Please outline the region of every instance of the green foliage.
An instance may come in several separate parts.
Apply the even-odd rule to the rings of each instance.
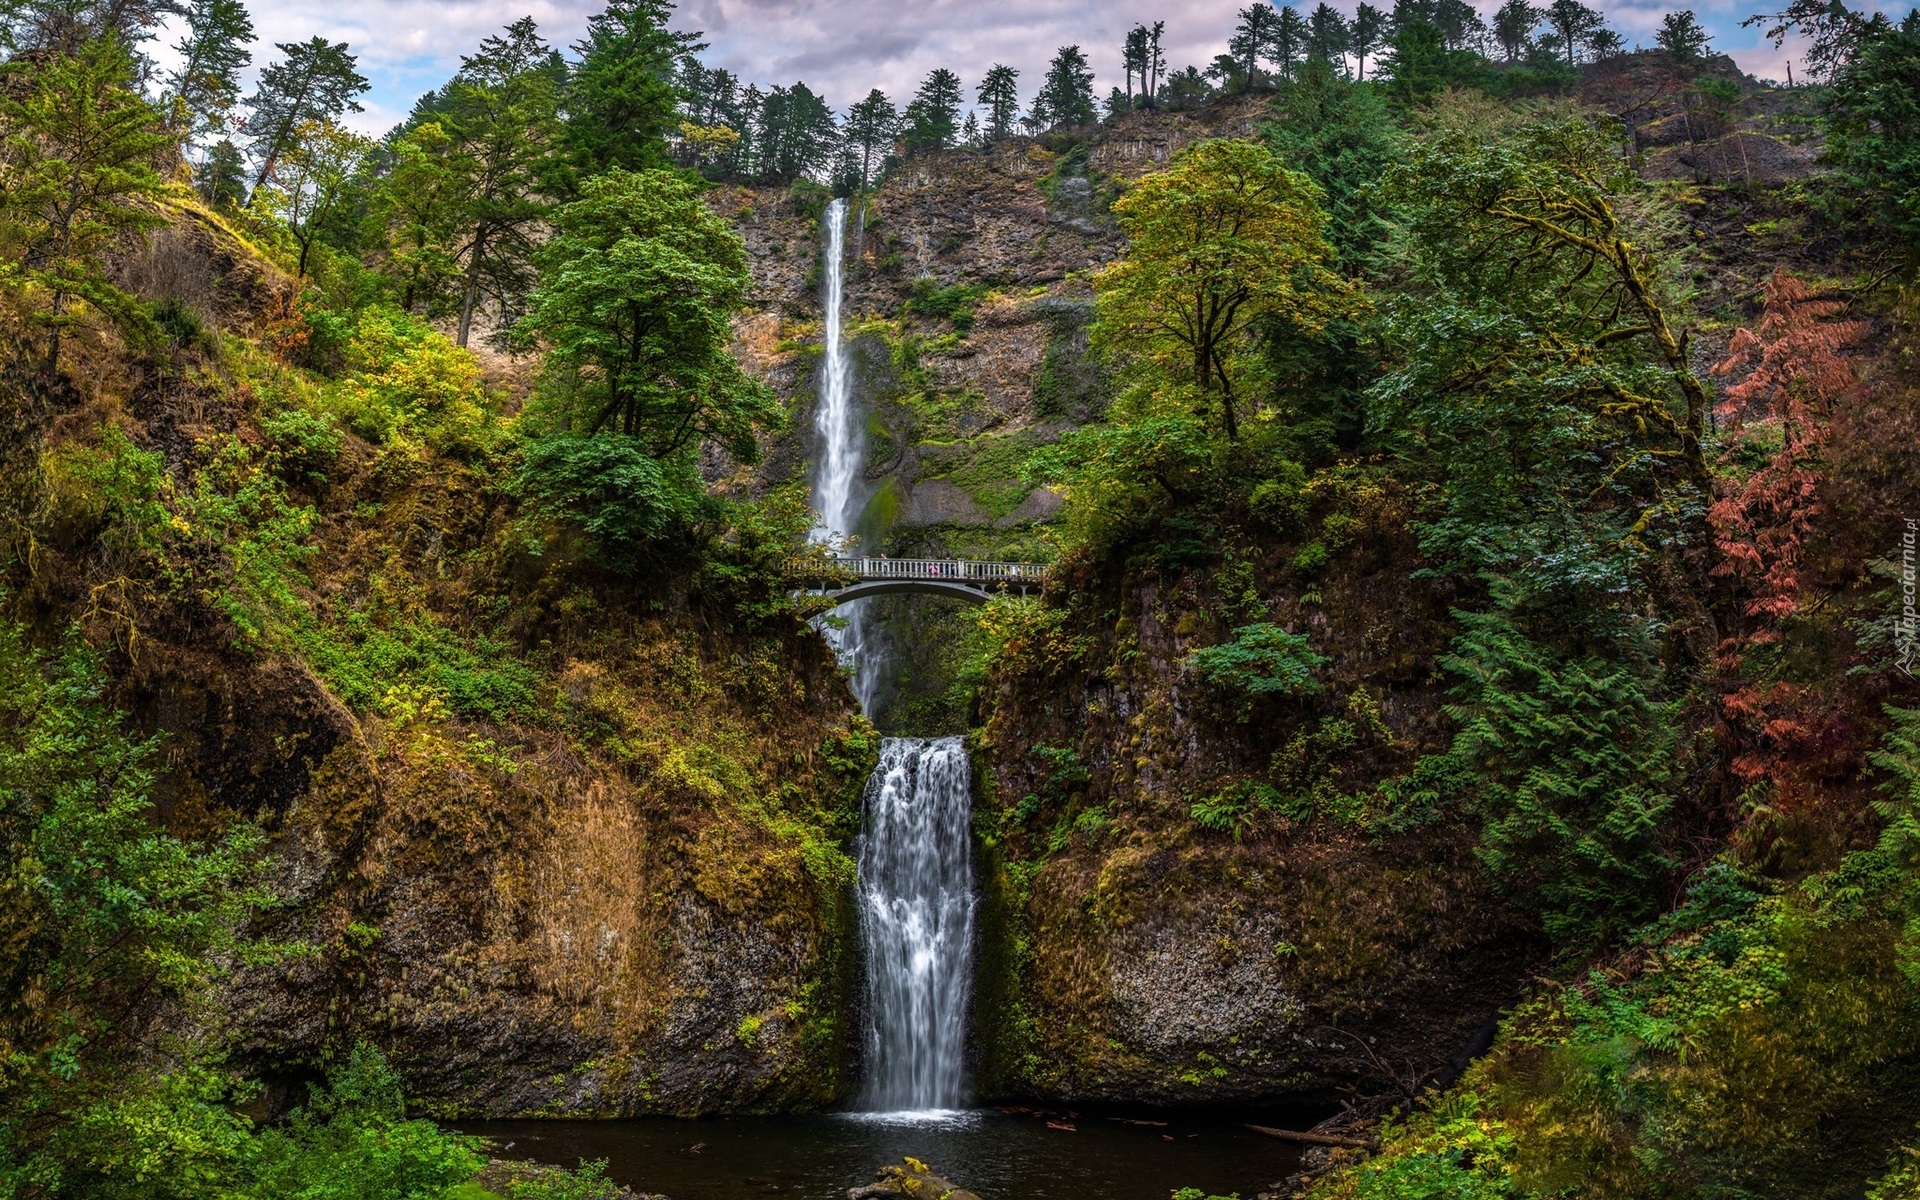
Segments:
[[[420,444],[436,452],[472,462],[480,459],[499,442],[500,431],[474,357],[420,320],[394,309],[375,306],[356,314],[343,344],[344,374],[323,394],[322,405],[362,437],[379,445],[406,446]]]
[[[270,899],[260,885],[262,837],[244,826],[208,843],[182,841],[155,829],[149,797],[158,757],[157,740],[132,738],[100,698],[105,682],[93,657],[73,635],[51,650],[35,647],[19,623],[0,619],[0,945],[6,948],[0,984],[0,1194],[63,1197],[128,1195],[114,1176],[181,1172],[184,1191],[202,1159],[227,1153],[239,1133],[220,1078],[197,1065],[157,1079],[146,1075],[150,1047],[165,1044],[191,1061],[195,1048],[163,1033],[166,1002],[196,1012],[206,984],[237,957],[255,957],[269,949],[243,938],[244,919]]]
[[[1449,713],[1460,727],[1449,754],[1473,773],[1482,828],[1482,854],[1490,870],[1539,911],[1548,932],[1560,943],[1581,943],[1616,935],[1648,916],[1674,863],[1665,846],[1665,833],[1675,801],[1676,703],[1658,700],[1632,646],[1616,648],[1612,655],[1581,654],[1536,640],[1523,630],[1510,607],[1483,614],[1455,614],[1465,628],[1443,665],[1462,677]]]
[[[1308,648],[1308,638],[1284,630],[1266,621],[1235,628],[1233,641],[1200,649],[1188,657],[1187,665],[1215,685],[1256,695],[1283,694],[1297,695],[1321,690],[1311,673],[1329,660]]]
[[[611,0],[604,10],[589,19],[587,37],[578,48],[582,58],[569,75],[562,105],[566,115],[562,146],[574,170],[584,179],[604,172],[645,170],[666,164],[665,136],[678,125],[677,98],[673,82],[675,64],[684,56],[705,47],[695,36],[668,30],[673,5],[667,0]]]
[[[1860,33],[1857,52],[1838,70],[1826,102],[1826,118],[1831,132],[1827,152],[1871,199],[1870,207],[1905,249],[1909,272],[1920,259],[1920,18],[1912,9],[1897,27],[1878,14]]]
[[[331,421],[303,408],[289,408],[263,418],[261,426],[275,453],[276,471],[287,483],[325,482],[325,468],[337,457],[342,445],[342,437]]]
[[[1366,266],[1386,234],[1375,187],[1400,150],[1401,136],[1372,84],[1350,82],[1326,61],[1314,59],[1303,66],[1294,80],[1281,84],[1272,102],[1272,119],[1259,128],[1264,139],[1281,161],[1312,179],[1321,188],[1327,219],[1327,235],[1344,267],[1351,272]]]
[[[970,331],[973,321],[973,307],[988,290],[985,284],[956,283],[943,288],[931,277],[920,277],[913,282],[911,295],[902,308],[908,314],[951,321],[956,331],[964,334]]]
[[[248,1200],[298,1196],[303,1200],[440,1200],[486,1164],[475,1139],[443,1130],[425,1120],[407,1120],[399,1078],[376,1049],[360,1043],[329,1074],[325,1087],[313,1086],[307,1102],[282,1123],[256,1133],[244,1158],[247,1183],[238,1194]]]
[[[360,712],[382,711],[392,717],[394,706],[418,695],[431,695],[453,715],[494,721],[533,720],[538,716],[535,700],[536,674],[504,644],[490,637],[463,638],[426,617],[377,606],[351,607],[340,605],[324,621],[310,620],[297,636],[301,652],[342,700]]]
[[[579,528],[606,563],[628,569],[638,564],[644,552],[686,545],[696,522],[711,511],[712,504],[690,455],[663,461],[647,454],[640,443],[620,434],[602,431],[585,438],[551,436],[528,442],[517,483],[534,519]]]
[[[164,187],[151,162],[175,143],[151,107],[134,90],[134,62],[115,38],[86,42],[76,53],[16,59],[0,67],[0,288],[29,294],[35,321],[47,330],[46,370],[56,369],[63,334],[82,317],[69,304],[77,299],[137,330],[144,325],[144,309],[108,279],[103,256],[124,237],[164,223],[151,206]]]
[[[558,429],[589,435],[605,430],[635,440],[647,456],[662,460],[711,442],[745,463],[756,457],[755,431],[779,418],[770,389],[743,371],[731,355],[731,316],[743,305],[748,274],[742,239],[726,222],[708,210],[696,185],[666,171],[631,173],[618,170],[583,183],[582,198],[555,213],[555,234],[540,253],[541,280],[522,328],[551,344],[550,364],[562,371],[577,372],[575,388],[552,395],[540,415]]]
[[[509,1185],[509,1200],[619,1200],[627,1191],[606,1177],[606,1160],[582,1161],[575,1170],[543,1172],[531,1178],[517,1180]]]

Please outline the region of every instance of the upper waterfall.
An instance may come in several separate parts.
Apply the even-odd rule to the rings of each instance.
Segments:
[[[857,519],[855,483],[863,468],[864,440],[852,400],[850,375],[842,333],[842,318],[847,200],[836,197],[826,208],[822,220],[827,236],[823,277],[825,324],[819,394],[814,423],[820,450],[814,489],[814,505],[819,517],[812,536],[817,542],[850,537]]]

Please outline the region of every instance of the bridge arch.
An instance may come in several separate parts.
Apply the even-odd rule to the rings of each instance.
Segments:
[[[1044,567],[1039,564],[951,560],[862,558],[840,560],[856,581],[836,588],[824,581],[806,591],[832,599],[837,605],[872,596],[895,594],[915,594],[945,596],[972,604],[982,604],[994,594],[1013,591],[1023,594],[1041,585]]]
[[[956,582],[919,579],[883,579],[862,581],[844,588],[823,593],[841,604],[872,596],[892,594],[914,594],[935,595],[958,599],[971,604],[984,604],[991,594],[983,587]]]

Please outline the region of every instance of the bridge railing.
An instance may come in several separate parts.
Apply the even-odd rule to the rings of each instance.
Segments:
[[[1038,585],[1046,568],[1044,564],[963,560],[868,558],[846,559],[846,567],[864,580],[883,579],[932,579],[965,582],[1015,582]]]

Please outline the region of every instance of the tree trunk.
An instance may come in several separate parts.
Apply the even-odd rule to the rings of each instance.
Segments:
[[[470,255],[469,265],[463,289],[462,304],[457,333],[456,344],[463,349],[468,346],[473,314],[477,303],[480,268],[485,242],[484,234],[477,234]]]

